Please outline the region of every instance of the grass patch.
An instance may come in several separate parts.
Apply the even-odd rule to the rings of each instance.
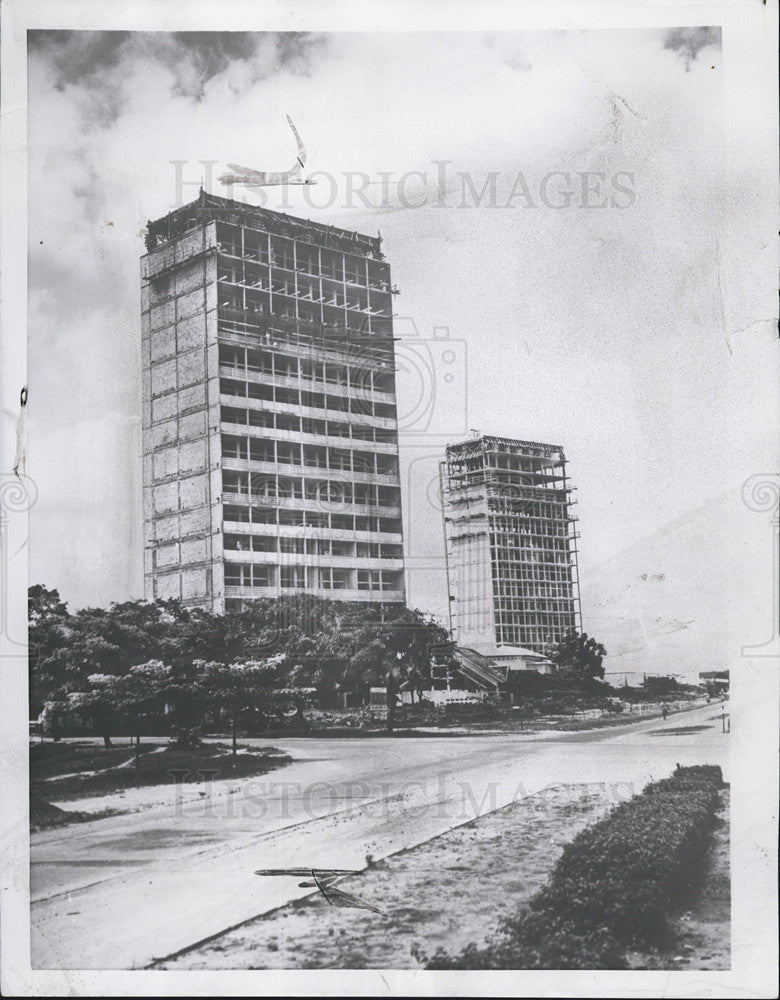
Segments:
[[[189,750],[160,744],[144,744],[136,765],[134,752],[127,747],[106,748],[75,744],[41,744],[31,746],[30,765],[31,787],[36,797],[42,800],[74,799],[108,794],[130,788],[168,784],[175,780],[184,781],[214,780],[262,775],[287,764],[292,758],[274,747],[244,748],[234,758],[228,745],[206,744]]]
[[[41,780],[66,774],[100,770],[121,764],[133,757],[133,748],[128,745],[128,740],[109,748],[90,742],[53,742],[31,743],[29,755],[31,780]],[[144,751],[164,745],[162,743],[150,744],[145,743],[141,746]]]
[[[640,794],[614,808],[606,818],[581,832],[565,849],[547,883],[522,910],[502,922],[495,940],[483,949],[470,944],[461,954],[450,955],[440,949],[432,958],[420,955],[428,969],[626,969],[626,948],[657,946],[669,937],[668,916],[689,894],[699,879],[713,829],[723,783],[719,766],[679,768],[671,777],[652,783]]]
[[[707,725],[692,725],[694,726],[666,728],[654,731],[650,735],[654,736],[669,735],[686,735],[704,731],[714,727]]]

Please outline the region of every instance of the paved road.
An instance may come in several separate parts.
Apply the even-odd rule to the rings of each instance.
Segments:
[[[672,772],[676,763],[720,763],[726,773],[728,736],[721,733],[719,707],[713,705],[619,729],[533,736],[498,734],[438,738],[292,739],[277,743],[293,757],[293,763],[262,778],[219,782],[204,793],[202,784],[134,790],[101,800],[104,807],[122,803],[139,811],[33,835],[31,851],[32,968],[138,969],[309,892],[287,879],[262,879],[252,875],[254,868],[298,866],[364,868],[367,854],[378,860],[518,798],[553,785],[593,781],[609,783],[616,801],[628,797],[650,780]]]

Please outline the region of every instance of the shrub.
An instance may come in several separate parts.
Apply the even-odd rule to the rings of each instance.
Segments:
[[[497,939],[483,950],[471,945],[458,956],[449,956],[440,950],[427,962],[428,969],[479,968],[615,969],[624,967],[623,952],[628,945],[650,945],[662,942],[667,931],[666,919],[673,906],[681,900],[699,873],[723,785],[721,769],[712,765],[677,769],[672,776],[651,784],[642,793],[617,806],[604,819],[578,834],[565,848],[546,885],[531,900],[528,907],[501,923]]]
[[[180,749],[194,749],[199,748],[202,744],[202,739],[198,727],[174,726],[170,737],[168,741],[168,746]]]

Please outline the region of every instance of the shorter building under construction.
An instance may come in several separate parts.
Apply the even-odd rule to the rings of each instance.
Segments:
[[[576,519],[572,513],[572,489],[567,476],[565,457],[561,446],[487,436],[448,446],[441,471],[451,622],[456,642],[479,649],[500,646],[516,646],[542,653],[571,627],[581,628],[577,566]]]

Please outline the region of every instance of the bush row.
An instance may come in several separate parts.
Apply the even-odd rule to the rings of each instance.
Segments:
[[[676,904],[683,900],[700,873],[723,783],[721,769],[716,766],[678,768],[672,776],[650,784],[642,793],[616,807],[605,818],[580,833],[564,850],[547,883],[522,911],[502,922],[495,940],[484,949],[471,945],[454,957],[440,950],[425,961],[428,969],[522,968],[527,969],[615,969],[625,967],[623,956],[627,946],[660,945],[668,933],[666,918]]]

